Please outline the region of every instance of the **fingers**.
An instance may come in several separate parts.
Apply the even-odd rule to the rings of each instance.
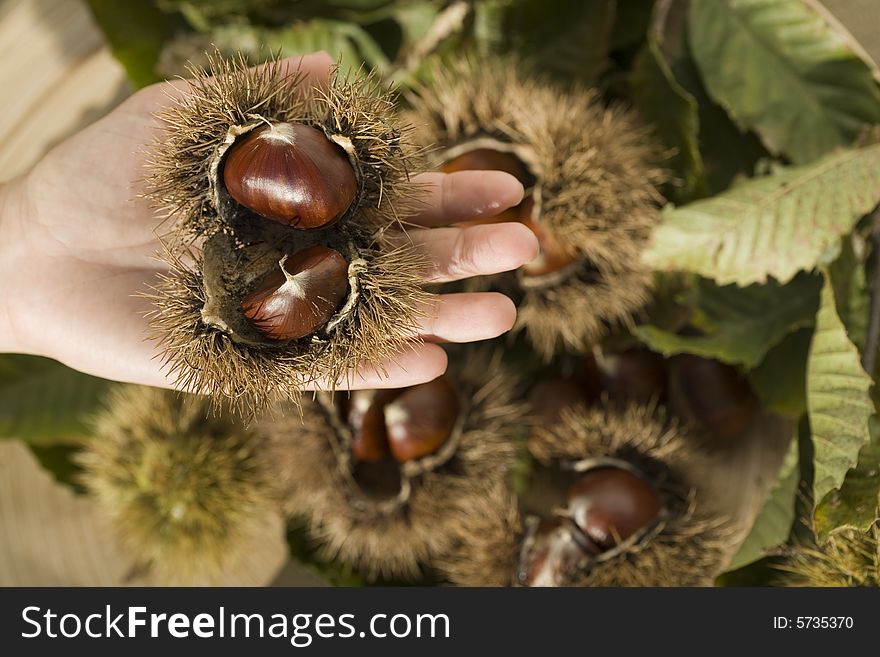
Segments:
[[[473,276],[495,274],[515,269],[535,258],[539,251],[539,243],[531,230],[519,223],[501,223],[460,228],[456,227],[409,231],[408,238],[427,253],[434,267],[428,274],[428,281],[434,283],[454,281]]]
[[[434,172],[426,173],[415,177],[415,181],[424,184],[426,188],[425,209],[410,219],[411,223],[427,226],[439,226],[476,218],[493,216],[517,204],[522,200],[524,192],[522,184],[514,177],[502,171],[464,171],[448,174]]]
[[[336,389],[366,389],[406,387],[430,381],[445,373],[448,362],[447,354],[439,345],[414,343],[412,347],[401,352],[392,360],[380,366],[364,365],[356,371],[352,372],[337,383]],[[322,389],[328,386],[315,386]]]
[[[508,331],[513,327],[516,317],[516,308],[512,301],[504,295],[496,292],[464,293],[439,295],[425,308],[426,316],[419,322],[419,334],[426,340],[440,342],[454,342],[461,343],[492,339]]]

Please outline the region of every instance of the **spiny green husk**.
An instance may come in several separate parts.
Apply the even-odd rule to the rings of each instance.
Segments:
[[[824,544],[818,547],[796,547],[781,568],[785,573],[778,583],[788,586],[827,587],[880,587],[880,529],[876,524],[866,531],[844,528],[832,532]]]
[[[170,218],[167,252],[162,256],[169,267],[149,295],[157,310],[150,315],[153,336],[160,342],[166,367],[180,388],[210,395],[251,416],[277,399],[297,400],[303,387],[314,383],[333,390],[357,367],[366,363],[378,366],[413,343],[428,294],[420,288],[427,265],[425,254],[408,241],[397,239],[393,246],[383,235],[417,207],[420,188],[409,176],[419,169],[419,153],[409,145],[408,130],[393,119],[394,96],[371,74],[343,78],[334,73],[326,90],[308,88],[299,73],[289,74],[278,60],[251,70],[243,58],[228,62],[214,54],[208,69],[194,68],[192,86],[158,115],[167,129],[153,148],[151,194],[163,214]],[[307,123],[352,146],[347,150],[357,172],[359,194],[345,217],[329,226],[303,231],[270,221],[238,205],[226,194],[220,175],[223,153],[236,134],[266,122]],[[257,332],[242,313],[240,302],[280,261],[267,255],[293,253],[314,245],[330,246],[344,255],[349,264],[348,300],[325,326],[306,338],[276,343]]]
[[[80,457],[85,488],[110,519],[123,545],[141,566],[147,566],[167,584],[205,584],[216,580],[226,565],[234,562],[263,528],[278,504],[262,449],[265,445],[260,435],[231,420],[230,414],[212,414],[211,403],[203,398],[147,387],[127,385],[114,388],[106,401],[105,408],[92,418],[92,434]]]
[[[452,547],[460,511],[478,502],[487,483],[506,481],[513,463],[516,435],[524,419],[524,407],[515,401],[513,380],[500,367],[497,358],[475,357],[470,349],[468,357],[451,366],[450,380],[455,384],[461,398],[471,402],[462,410],[465,414],[454,455],[447,461],[407,480],[412,490],[404,503],[391,507],[370,500],[354,479],[351,462],[343,452],[347,443],[329,414],[334,412],[330,404],[316,402],[303,405],[303,421],[290,417],[267,425],[288,513],[305,518],[311,533],[329,556],[356,567],[370,577],[414,578]]]
[[[632,113],[619,106],[604,107],[596,91],[575,87],[564,89],[520,75],[520,65],[514,60],[462,60],[436,66],[428,83],[411,99],[414,110],[409,120],[422,129],[418,135],[423,144],[440,144],[433,156],[436,165],[443,162],[447,153],[459,151],[469,143],[496,141],[513,150],[534,176],[534,195],[540,206],[536,222],[576,256],[580,264],[561,275],[506,283],[520,288],[518,330],[525,330],[541,355],[548,359],[562,349],[585,350],[611,325],[627,322],[649,299],[651,273],[640,263],[640,255],[652,226],[658,221],[659,188],[668,177],[659,164],[665,156]]]
[[[724,520],[704,512],[699,503],[699,492],[688,482],[682,466],[691,457],[677,429],[656,408],[632,405],[624,409],[580,406],[568,409],[554,426],[536,426],[529,442],[529,451],[542,466],[550,468],[587,459],[613,459],[629,463],[650,480],[664,498],[667,516],[640,541],[623,549],[612,558],[594,562],[566,585],[573,586],[708,586],[723,566],[723,545],[727,534]],[[523,514],[515,497],[506,490],[493,490],[483,496],[463,518],[457,533],[457,547],[443,564],[443,571],[455,584],[467,586],[515,585],[524,534]]]

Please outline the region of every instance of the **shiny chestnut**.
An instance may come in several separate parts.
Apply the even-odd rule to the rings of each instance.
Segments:
[[[350,393],[347,406],[346,421],[352,432],[351,452],[355,459],[362,461],[373,462],[381,461],[390,456],[390,452],[384,414],[384,407],[400,393],[396,390],[357,390]]]
[[[327,323],[346,298],[348,287],[348,264],[343,256],[333,249],[322,246],[313,246],[281,260],[278,267],[264,277],[254,292],[245,297],[241,303],[242,312],[263,335],[272,340],[284,341],[298,339],[312,334]]]
[[[572,484],[568,492],[568,514],[577,527],[601,552],[610,549],[619,542],[624,541],[648,526],[657,519],[662,509],[662,502],[658,493],[639,476],[621,468],[613,467],[602,467],[587,472]]]
[[[357,177],[346,153],[317,129],[303,124],[278,123],[256,128],[238,138],[230,148],[223,165],[223,182],[228,193],[235,201],[262,216],[280,223],[304,229],[326,226],[342,217],[354,201],[358,190]]]
[[[406,389],[392,402],[383,408],[390,449],[393,457],[401,463],[421,458],[434,453],[442,447],[450,437],[457,421],[460,405],[456,392],[450,382],[442,376],[432,381]]]

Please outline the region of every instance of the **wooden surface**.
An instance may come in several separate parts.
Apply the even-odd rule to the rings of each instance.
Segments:
[[[123,70],[108,51],[87,7],[81,0],[2,0],[0,7],[0,106],[0,182],[10,179],[27,170],[54,144],[102,115],[130,93]]]
[[[105,518],[90,499],[75,494],[67,487],[59,484],[43,469],[23,444],[14,440],[0,440],[0,586],[116,586],[120,585],[151,586],[166,583],[139,569],[120,547]],[[271,583],[288,560],[287,546],[284,537],[284,524],[279,516],[270,519],[241,559],[229,565],[221,577],[208,583],[230,586],[261,586]]]

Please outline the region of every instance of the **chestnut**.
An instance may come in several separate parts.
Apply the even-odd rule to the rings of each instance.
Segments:
[[[384,415],[384,407],[399,394],[399,390],[357,390],[351,392],[348,401],[346,416],[346,421],[352,432],[352,442],[350,448],[352,454],[357,460],[371,462],[381,461],[388,457],[390,453]]]
[[[414,386],[404,390],[396,399],[383,409],[391,453],[396,460],[402,463],[420,458],[435,453],[450,437],[457,421],[460,408],[458,397],[451,383],[445,377],[440,377],[430,382]]]
[[[511,174],[521,182],[525,182],[529,176],[528,172],[520,159],[511,153],[487,148],[478,148],[463,153],[447,161],[439,167],[442,172],[449,173],[471,170],[494,170],[501,171]]]
[[[601,551],[609,550],[619,542],[624,541],[652,523],[660,514],[662,507],[661,499],[657,492],[640,477],[626,470],[616,467],[602,467],[587,472],[571,485],[568,492],[568,512],[571,519],[580,531]]]
[[[230,148],[223,165],[223,181],[230,196],[241,205],[264,217],[280,223],[304,229],[326,226],[342,217],[354,201],[359,189],[354,169],[343,149],[329,140],[320,130],[303,124],[276,123],[254,129],[237,139]]]
[[[646,349],[633,348],[618,353],[608,354],[600,360],[599,375],[601,386],[610,399],[621,402],[633,402],[646,405],[651,402],[665,402],[667,389],[667,371],[663,357]]]
[[[745,378],[733,367],[715,360],[700,357],[695,355],[684,354],[673,357],[670,362],[670,402],[674,410],[686,419],[694,422],[706,433],[707,437],[721,444],[733,442],[747,431],[757,411],[757,399]]]
[[[560,418],[564,410],[579,404],[592,402],[594,398],[586,384],[576,378],[558,376],[545,378],[538,381],[532,388],[529,395],[530,406],[533,412],[544,424],[553,424]]]
[[[242,311],[255,327],[269,339],[281,341],[298,339],[310,335],[327,323],[345,299],[348,288],[348,264],[343,256],[333,249],[322,246],[313,246],[281,260],[278,267],[264,277],[254,292],[245,297],[241,303]]]

